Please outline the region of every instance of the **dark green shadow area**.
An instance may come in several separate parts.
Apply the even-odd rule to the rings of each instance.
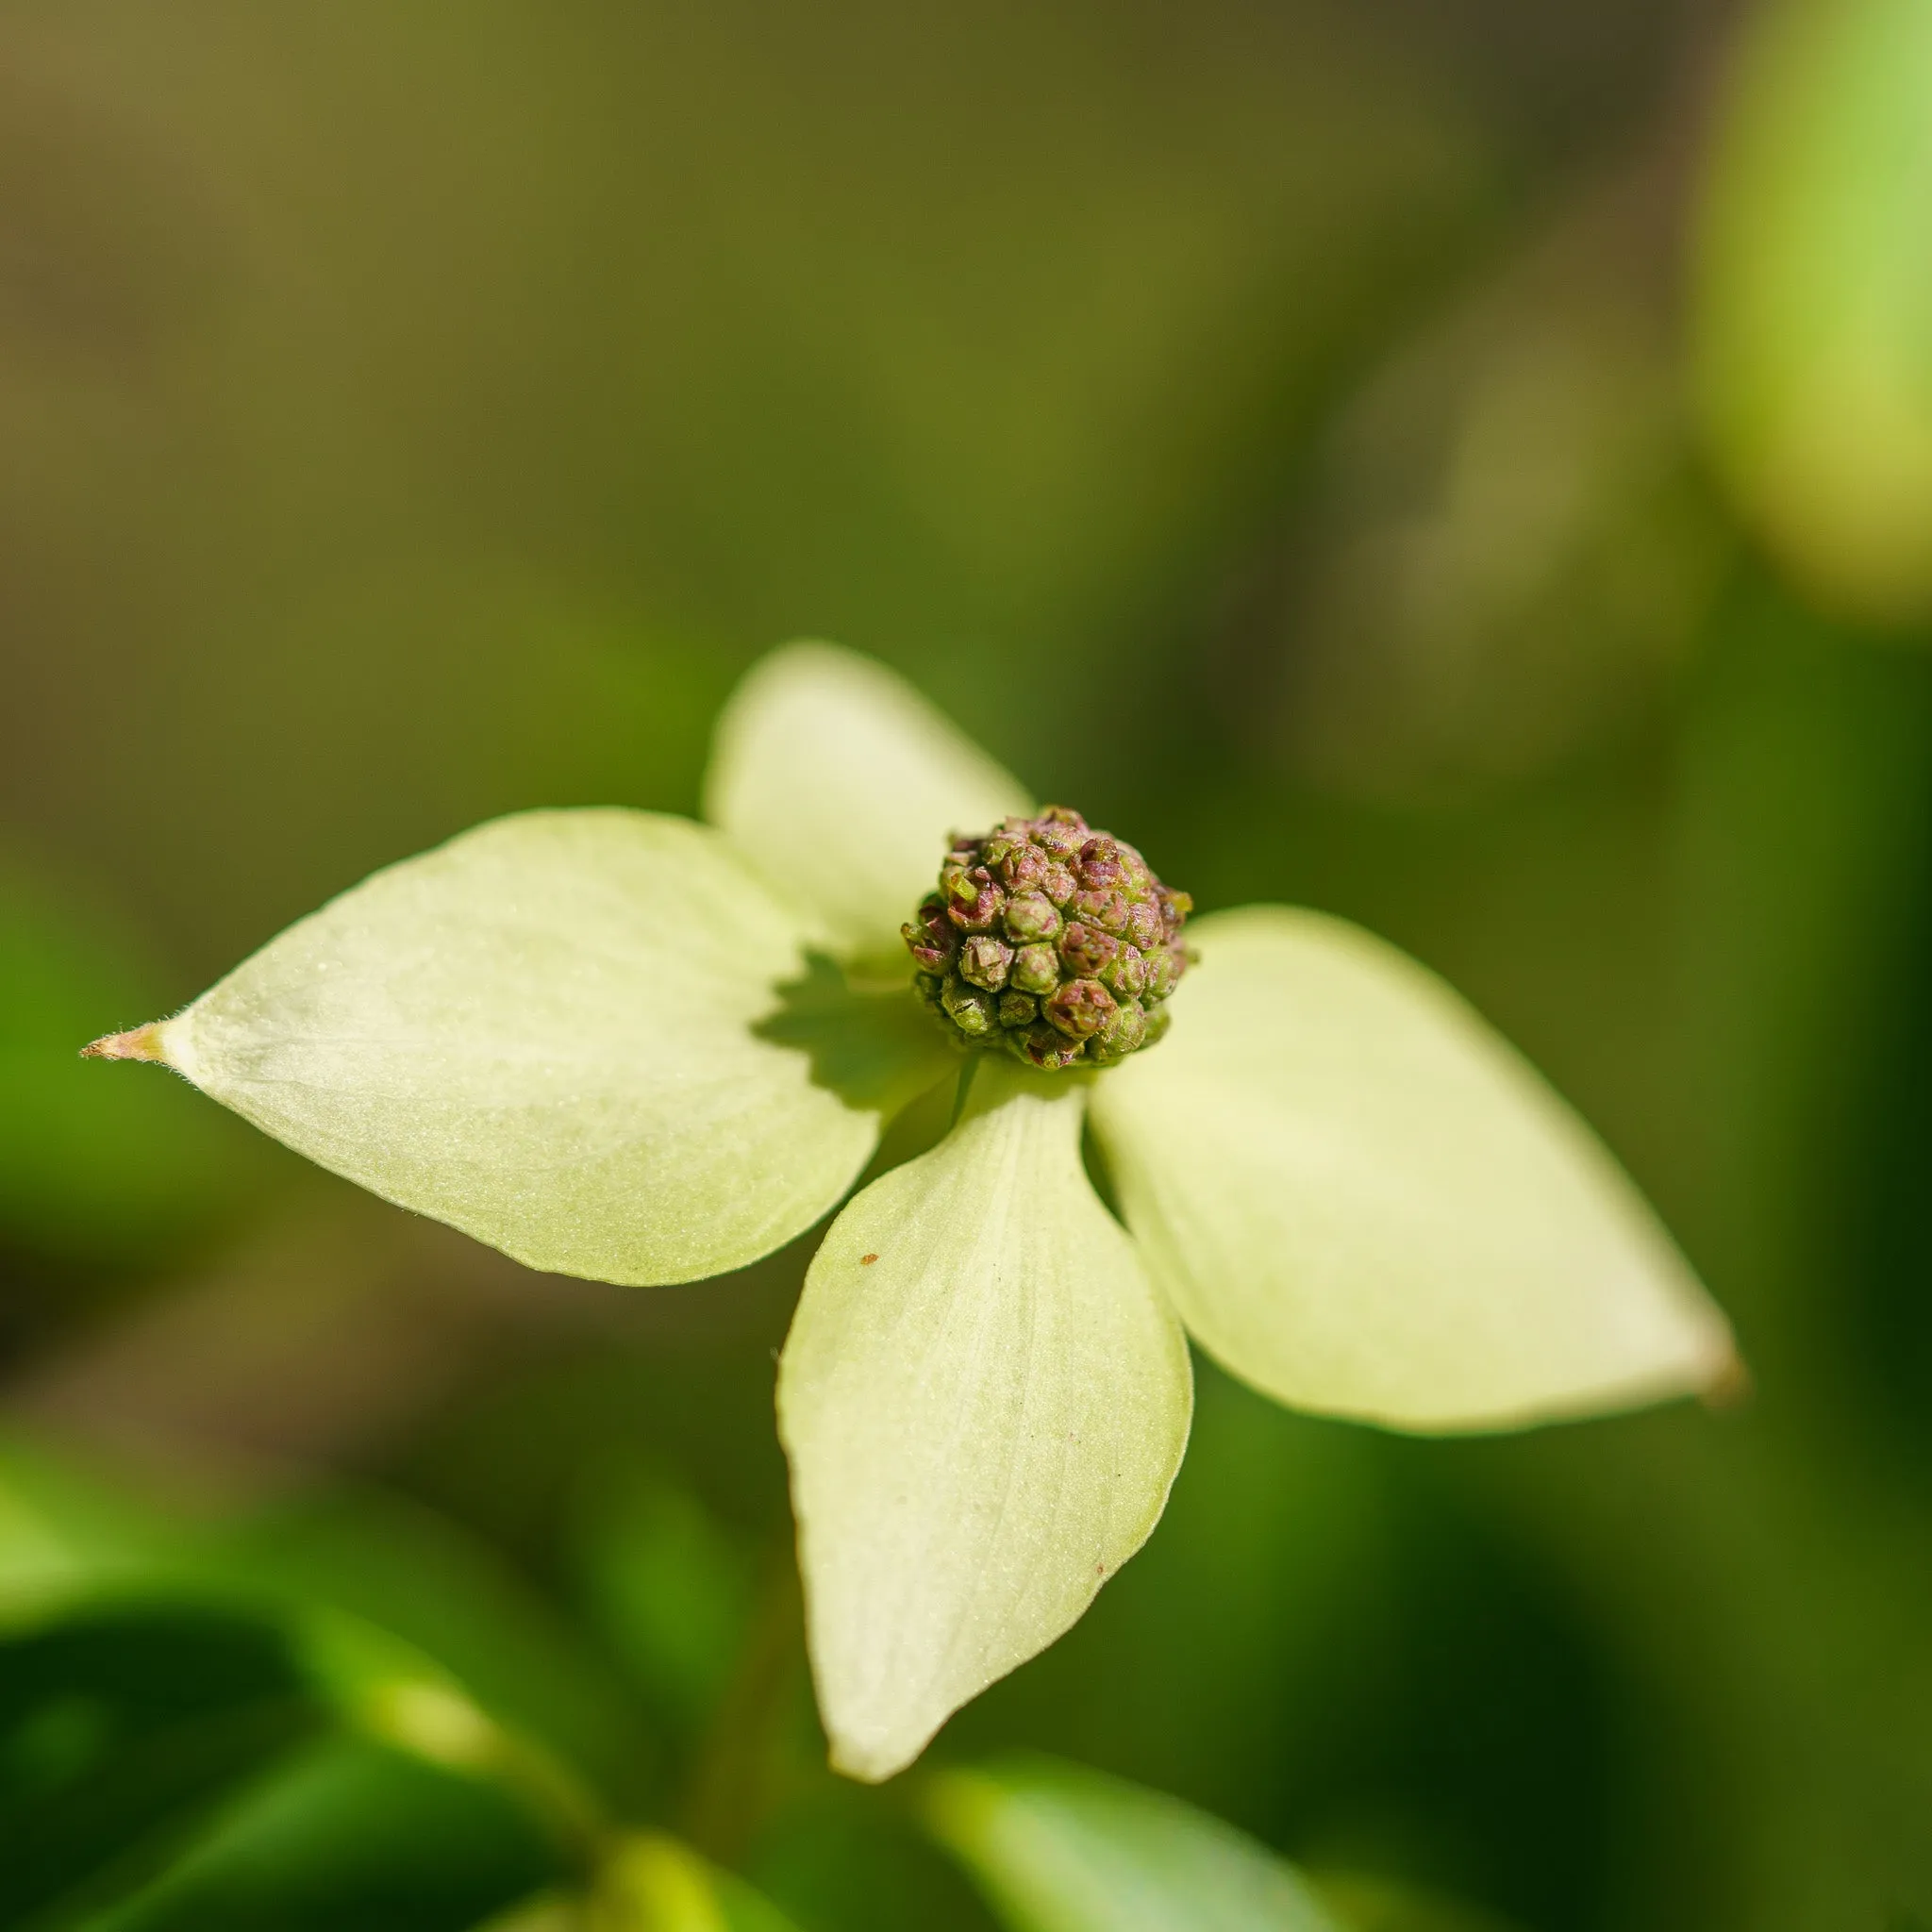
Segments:
[[[11,1932],[465,1932],[519,1898],[570,1877],[576,1869],[540,1796],[509,1769],[441,1763],[411,1742],[367,1736],[357,1671],[404,1656],[364,1626],[317,1623],[308,1612],[186,1581],[185,1575],[113,1595],[47,1604],[33,1622],[0,1631],[0,1924]]]
[[[0,1925],[24,1926],[125,1889],[161,1865],[180,1840],[243,1785],[328,1725],[326,1702],[305,1675],[286,1632],[270,1622],[216,1607],[162,1603],[95,1607],[9,1636],[0,1646]]]
[[[878,988],[855,985],[836,960],[813,952],[802,975],[778,987],[781,1007],[752,1029],[762,1039],[808,1054],[813,1083],[831,1091],[855,1110],[876,1112],[888,1120],[957,1070],[958,1058],[923,1009],[909,986]]]

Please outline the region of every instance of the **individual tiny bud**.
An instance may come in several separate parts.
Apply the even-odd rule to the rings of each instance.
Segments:
[[[947,981],[941,995],[941,1003],[957,1027],[969,1036],[982,1036],[993,1031],[996,1025],[996,1007],[992,996],[984,991],[971,986],[956,974]]]
[[[1059,984],[1059,958],[1053,946],[1041,942],[1022,947],[1016,954],[1009,972],[1009,984],[1021,991],[1040,995],[1051,993]]]
[[[1077,874],[1081,886],[1093,891],[1121,887],[1124,878],[1117,841],[1106,835],[1099,835],[1089,840],[1080,851]]]
[[[1009,938],[1018,943],[1024,944],[1052,940],[1058,933],[1061,923],[1059,913],[1049,899],[1037,891],[1008,899],[1004,917],[1005,928]]]
[[[967,939],[960,949],[958,971],[966,980],[989,991],[996,991],[1006,985],[1014,955],[1011,947],[990,936],[976,936]]]
[[[1169,996],[1178,979],[1181,963],[1171,947],[1161,946],[1145,955],[1145,973],[1144,996],[1153,1001],[1161,1001]]]
[[[1147,1016],[1138,1002],[1130,1000],[1120,1005],[1102,1031],[1088,1042],[1088,1057],[1102,1064],[1124,1058],[1145,1043],[1149,1024]]]
[[[1005,902],[1005,892],[987,868],[979,866],[951,874],[944,880],[944,888],[948,900],[948,915],[955,925],[964,932],[988,932],[998,919]]]
[[[1084,890],[1074,894],[1068,908],[1070,917],[1099,927],[1115,935],[1123,934],[1126,928],[1129,908],[1124,895],[1116,889]]]
[[[1041,852],[1030,843],[1017,843],[1009,846],[997,862],[997,870],[1009,892],[1017,893],[1039,888],[1047,874],[1049,862]]]
[[[1131,900],[1151,895],[1157,882],[1144,858],[1138,850],[1123,841],[1115,841],[1116,856],[1122,871],[1122,884]]]
[[[1097,977],[1104,972],[1119,949],[1119,941],[1098,927],[1076,922],[1067,926],[1059,941],[1060,958],[1076,976]]]
[[[921,904],[915,922],[901,925],[902,936],[915,962],[924,972],[942,974],[950,964],[958,944],[957,934],[948,917],[945,901],[935,894]]]
[[[1072,1039],[1041,1021],[1005,1035],[1009,1049],[1027,1064],[1043,1071],[1060,1071],[1081,1061],[1085,1055],[1085,1041]]]
[[[1056,908],[1064,908],[1077,891],[1077,882],[1072,869],[1058,861],[1045,862],[1038,887]]]
[[[914,974],[914,989],[920,999],[931,1005],[938,1004],[945,982],[941,975],[921,970]]]
[[[1193,908],[1191,895],[1185,891],[1174,891],[1162,886],[1156,889],[1156,898],[1160,907],[1169,934],[1176,933]]]
[[[1144,898],[1129,905],[1124,936],[1131,943],[1144,953],[1163,943],[1167,937],[1165,924],[1158,905]]]
[[[1039,1012],[1039,1003],[1036,998],[1024,992],[1008,990],[1002,994],[998,1007],[998,1019],[1003,1027],[1023,1027],[1036,1022]]]
[[[1089,828],[1079,815],[1063,808],[1047,807],[1034,823],[1032,841],[1044,851],[1057,858],[1073,859],[1090,837]]]
[[[1145,989],[1147,974],[1146,960],[1138,947],[1128,943],[1122,944],[1113,959],[1098,972],[1098,975],[1119,1000],[1136,1001]]]
[[[1010,844],[1001,856],[997,869],[1009,892],[1029,892],[1036,890],[1047,874],[1047,855],[1035,844]]]
[[[1156,1044],[1165,1036],[1172,1024],[1172,1013],[1165,1006],[1158,1006],[1146,1012],[1146,1028],[1141,1043],[1142,1048]]]
[[[1042,1009],[1045,1018],[1065,1035],[1083,1040],[1102,1030],[1116,1010],[1116,1002],[1095,978],[1080,978],[1065,984],[1045,1000]]]

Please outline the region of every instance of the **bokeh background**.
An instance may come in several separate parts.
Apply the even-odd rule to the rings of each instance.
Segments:
[[[954,1722],[939,1761],[1024,1744],[1185,1796],[1324,1874],[1411,1883],[1527,1932],[1924,1932],[1932,1905],[1932,6],[1925,0],[1270,0],[767,8],[732,0],[6,1],[0,44],[0,1607],[48,1567],[192,1571],[366,1618],[435,1656],[618,1795],[753,1876],[807,1931],[991,1924],[894,1800],[824,1776],[795,1654],[771,1369],[809,1245],[697,1287],[625,1291],[535,1275],[287,1158],[158,1072],[77,1062],[82,1041],[164,1013],[327,894],[487,815],[541,803],[694,808],[710,716],[742,668],[787,636],[829,635],[898,666],[1034,785],[1132,838],[1205,908],[1281,898],[1359,918],[1451,977],[1580,1105],[1652,1194],[1740,1329],[1755,1396],[1498,1440],[1422,1441],[1286,1415],[1202,1364],[1195,1441],[1161,1530],[1072,1635]],[[101,1892],[19,1891],[7,1923],[460,1928],[544,1879],[529,1832],[337,1742],[245,1787],[276,1849],[95,1922]],[[53,1664],[1,1664],[0,1841],[139,1705],[144,1782],[75,1871],[240,1802],[149,1706],[244,1668],[216,1628],[133,1614],[85,1635],[107,1691],[35,1704]]]

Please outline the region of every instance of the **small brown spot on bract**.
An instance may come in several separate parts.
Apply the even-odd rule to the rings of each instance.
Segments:
[[[879,1257],[876,1253],[870,1253],[860,1257],[860,1265],[868,1266],[877,1261]]]

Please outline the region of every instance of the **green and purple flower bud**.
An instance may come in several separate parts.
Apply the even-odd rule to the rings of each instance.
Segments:
[[[1005,904],[1005,892],[990,870],[982,865],[968,868],[949,862],[941,874],[941,890],[946,900],[949,920],[961,931],[971,933],[991,931],[999,919]]]
[[[1031,824],[1029,834],[1032,841],[1052,858],[1070,860],[1075,858],[1091,835],[1083,817],[1068,808],[1047,806]]]
[[[1008,844],[1008,848],[994,862],[1000,876],[1009,891],[1016,894],[1038,891],[1046,877],[1051,863],[1040,849],[1029,844],[1015,846]]]
[[[987,991],[972,987],[956,974],[946,981],[941,995],[941,1004],[953,1024],[961,1034],[973,1040],[991,1036],[996,1041],[999,1031],[996,1001]]]
[[[1065,983],[1043,1002],[1042,1013],[1049,1022],[1070,1038],[1084,1040],[1103,1030],[1116,1014],[1116,1002],[1097,979],[1081,978]]]
[[[974,936],[965,941],[960,950],[958,971],[965,980],[988,991],[997,991],[1006,986],[1014,954],[1013,948],[989,936]]]
[[[913,921],[901,926],[902,935],[916,964],[924,974],[943,975],[950,966],[958,949],[958,934],[947,914],[946,900],[935,894],[923,902]]]
[[[1146,989],[1147,970],[1144,956],[1132,943],[1124,943],[1097,975],[1119,1001],[1137,1001]]]
[[[1115,935],[1123,935],[1126,929],[1129,907],[1124,894],[1115,887],[1104,890],[1086,889],[1075,892],[1067,909],[1070,918]]]
[[[1167,942],[1167,931],[1159,905],[1145,899],[1130,903],[1124,935],[1131,944],[1143,954],[1150,953]]]
[[[1074,973],[1086,977],[1099,977],[1112,961],[1120,947],[1120,941],[1097,926],[1074,921],[1067,926],[1060,941],[1059,957]]]
[[[1087,1041],[1087,1057],[1092,1063],[1104,1065],[1115,1062],[1147,1043],[1151,1023],[1138,1001],[1128,1000],[1118,1004],[1113,1014],[1100,1033]]]
[[[939,886],[902,930],[915,965],[919,996],[962,1043],[1005,1048],[1035,1067],[1051,1070],[1110,1065],[1160,1038],[1169,1021],[1163,1005],[1188,964],[1179,931],[1192,901],[1164,886],[1134,847],[1089,825],[1077,811],[1050,806],[1033,819],[1009,818],[989,835],[955,838],[940,872]]]
[[[1186,957],[1182,949],[1174,945],[1165,945],[1158,948],[1145,956],[1146,974],[1146,993],[1154,1001],[1160,1001],[1169,996],[1185,968]]]
[[[1042,996],[1055,991],[1060,982],[1061,971],[1059,956],[1052,945],[1036,944],[1022,948],[1016,956],[1009,978],[1012,985],[1024,992]]]
[[[1085,1062],[1085,1042],[1067,1037],[1043,1020],[1006,1033],[1005,1042],[1008,1050],[1032,1066],[1044,1071],[1061,1071]]]
[[[1009,899],[1005,913],[1005,928],[1010,940],[1021,945],[1054,940],[1060,931],[1061,920],[1058,910],[1042,892],[1029,891]]]

